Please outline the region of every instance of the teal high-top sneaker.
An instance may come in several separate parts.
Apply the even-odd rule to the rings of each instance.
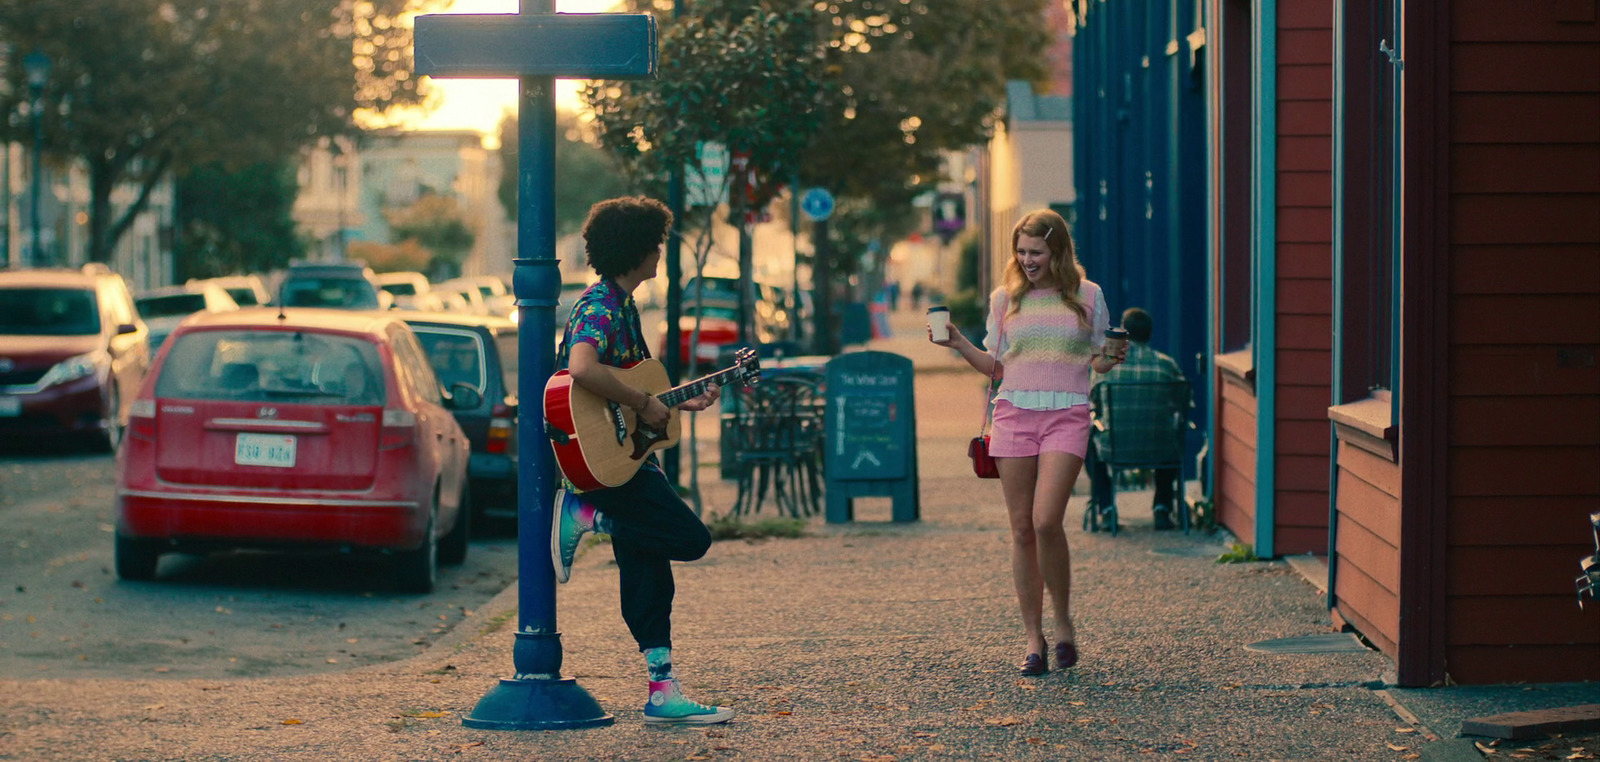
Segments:
[[[730,721],[735,713],[732,708],[706,705],[689,699],[683,695],[677,679],[662,681],[649,681],[650,696],[643,710],[645,723],[716,724]]]
[[[734,710],[726,707],[704,705],[683,696],[671,662],[671,649],[664,647],[646,649],[644,653],[649,674],[649,698],[643,710],[646,723],[715,724],[729,721],[734,715]]]

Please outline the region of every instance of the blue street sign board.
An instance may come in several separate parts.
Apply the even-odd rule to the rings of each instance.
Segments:
[[[648,78],[655,75],[657,56],[657,33],[654,16],[641,14],[434,14],[417,17],[414,30],[416,74],[441,76],[495,78],[530,76],[594,79]]]
[[[828,219],[834,211],[835,202],[831,193],[822,187],[814,187],[807,190],[803,195],[801,201],[801,208],[809,216],[818,221],[822,221]]]

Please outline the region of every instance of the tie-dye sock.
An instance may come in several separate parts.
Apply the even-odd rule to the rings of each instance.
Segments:
[[[655,647],[644,651],[650,681],[654,683],[669,681],[675,679],[671,658],[671,649],[667,647]]]

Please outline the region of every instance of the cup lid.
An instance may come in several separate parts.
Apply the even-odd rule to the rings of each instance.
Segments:
[[[949,312],[949,306],[933,306],[927,309],[929,313],[936,312]]]

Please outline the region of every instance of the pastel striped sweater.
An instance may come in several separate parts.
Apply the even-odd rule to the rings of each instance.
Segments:
[[[1077,316],[1061,299],[1058,289],[1034,289],[1023,296],[1018,313],[1007,315],[1009,296],[1002,287],[992,294],[988,336],[998,336],[997,352],[1003,367],[1003,377],[996,396],[1020,408],[1040,410],[1059,409],[1087,403],[1090,386],[1090,361],[1101,349],[1109,319],[1103,293],[1097,284],[1083,280],[1078,293],[1080,301],[1089,309],[1088,326],[1082,325]],[[1002,318],[1004,323],[1003,329],[996,330]]]

